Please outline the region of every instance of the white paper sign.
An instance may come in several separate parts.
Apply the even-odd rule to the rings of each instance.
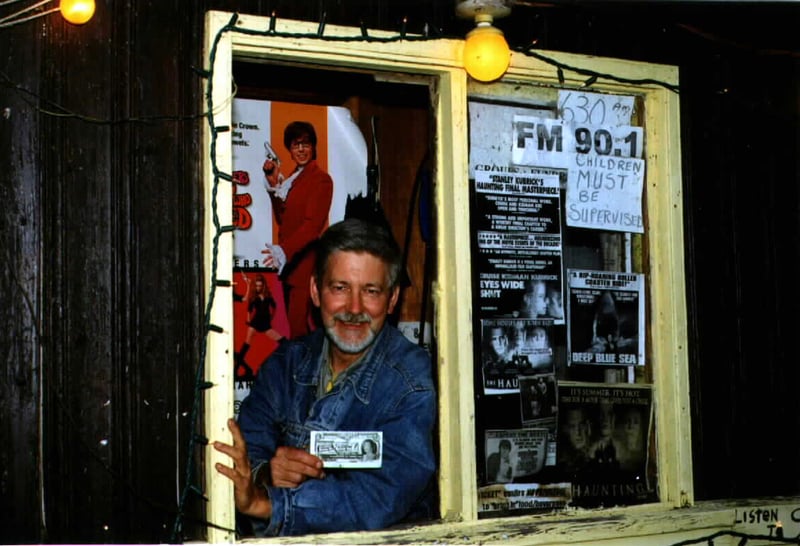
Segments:
[[[518,165],[559,168],[568,170],[566,201],[566,222],[568,226],[618,231],[643,233],[642,204],[645,164],[643,158],[643,131],[641,127],[608,125],[597,126],[529,116],[514,116],[512,161]]]
[[[574,154],[572,163],[568,168],[566,203],[566,223],[570,226],[616,231],[643,233],[642,199],[645,165],[642,159],[601,156],[590,154]]]
[[[559,90],[558,106],[559,118],[567,122],[595,125],[630,125],[632,116],[634,112],[634,97],[596,93],[566,89]]]

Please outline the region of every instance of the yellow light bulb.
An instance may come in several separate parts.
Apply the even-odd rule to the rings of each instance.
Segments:
[[[95,0],[61,0],[59,8],[64,19],[73,24],[79,25],[88,22],[95,12]]]
[[[474,79],[485,82],[497,80],[506,72],[510,63],[510,50],[502,31],[491,25],[492,17],[486,14],[477,14],[476,18],[477,27],[467,34],[463,52],[463,61],[465,70]]]

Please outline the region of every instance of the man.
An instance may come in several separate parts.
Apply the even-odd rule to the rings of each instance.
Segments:
[[[585,466],[589,458],[588,453],[591,434],[591,425],[582,408],[572,407],[562,411],[560,417],[559,430],[563,440],[558,443],[557,452],[557,457],[559,465],[568,472],[581,471]]]
[[[495,375],[501,374],[511,363],[513,355],[507,333],[502,326],[492,325],[489,329],[489,337],[490,341],[488,349],[485,354],[484,366],[485,370]]]
[[[615,441],[616,419],[614,403],[608,400],[601,400],[599,404],[599,413],[596,417],[597,423],[598,437],[594,443],[590,446],[589,451],[595,462],[605,464],[616,464],[617,462]]]
[[[286,126],[284,133],[284,144],[295,164],[293,172],[285,179],[279,171],[279,162],[270,154],[262,167],[267,181],[266,188],[271,200],[276,221],[279,227],[278,244],[266,243],[263,262],[266,266],[276,268],[284,281],[286,305],[291,337],[299,337],[311,331],[312,320],[308,288],[314,264],[313,245],[328,224],[333,192],[333,182],[329,174],[319,167],[316,161],[317,135],[312,124],[302,121],[294,121]]]
[[[547,286],[545,281],[539,280],[535,280],[528,283],[523,298],[523,306],[521,310],[521,316],[528,318],[535,318],[547,316]]]
[[[548,286],[547,291],[547,295],[546,316],[559,320],[564,319],[564,313],[562,292],[561,292],[560,287],[554,286]]]
[[[487,478],[490,483],[507,483],[511,481],[513,476],[513,468],[510,457],[512,445],[509,440],[504,438],[499,442],[498,451],[491,454],[487,460]]]
[[[309,287],[313,303],[319,308],[324,327],[305,337],[282,344],[260,369],[250,393],[240,407],[239,423],[229,420],[234,445],[214,442],[215,449],[232,457],[233,467],[219,464],[215,468],[233,481],[237,510],[252,518],[257,535],[294,535],[317,532],[377,529],[402,521],[432,515],[428,490],[435,468],[432,433],[436,415],[430,357],[426,351],[407,340],[385,320],[398,301],[401,254],[387,231],[359,220],[347,220],[331,226],[319,240],[317,263]],[[383,431],[382,467],[378,469],[323,469],[321,460],[307,452],[311,430]]]

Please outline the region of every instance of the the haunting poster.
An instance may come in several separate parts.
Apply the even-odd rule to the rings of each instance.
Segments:
[[[234,231],[234,332],[235,398],[237,405],[249,391],[249,386],[260,366],[281,340],[305,334],[314,328],[313,315],[308,289],[314,257],[310,247],[329,224],[344,219],[348,199],[367,194],[367,149],[365,140],[346,108],[245,99],[234,99],[232,119]]]
[[[488,394],[510,394],[519,392],[520,376],[551,372],[555,369],[552,342],[553,321],[526,319],[485,319],[481,321],[483,346],[481,356],[484,392]]]
[[[637,504],[656,501],[656,477],[649,474],[650,452],[649,442],[652,423],[652,389],[650,385],[581,383],[561,381],[558,385],[558,420],[557,463],[566,480],[572,482],[572,505],[585,507]]]

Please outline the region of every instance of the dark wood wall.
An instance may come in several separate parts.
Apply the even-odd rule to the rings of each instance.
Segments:
[[[94,20],[82,27],[67,26],[57,14],[0,30],[0,255],[0,356],[0,542],[159,542],[202,537],[202,500],[192,498],[180,534],[172,531],[186,475],[195,379],[203,333],[200,182],[202,82],[194,68],[202,67],[203,15],[208,8],[319,21],[377,28],[399,29],[405,16],[408,31],[461,37],[470,25],[454,18],[452,0],[390,2],[349,0],[308,2],[140,0],[136,2],[99,2]],[[537,41],[536,47],[680,65],[681,69],[686,240],[696,493],[699,499],[800,493],[797,335],[799,296],[791,283],[798,279],[799,65],[795,26],[799,10],[792,3],[725,6],[692,3],[582,2],[520,3],[507,21],[499,21],[513,47]]]

